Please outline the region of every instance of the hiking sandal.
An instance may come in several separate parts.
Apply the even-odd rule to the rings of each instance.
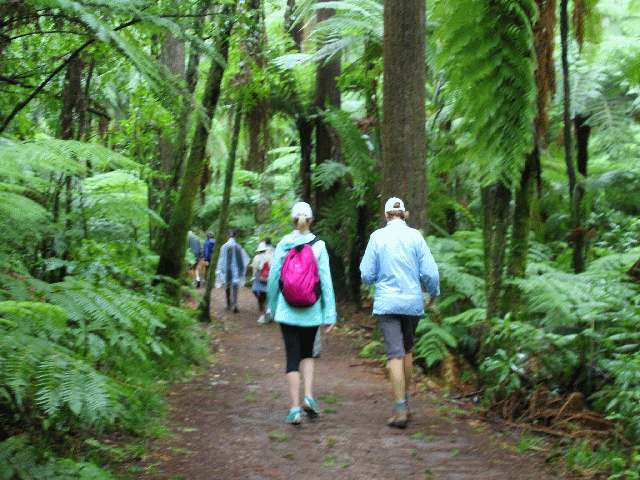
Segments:
[[[315,399],[311,397],[305,396],[302,407],[307,415],[311,418],[317,418],[320,413],[318,405]]]
[[[294,408],[290,409],[287,416],[285,420],[285,423],[293,425],[300,425],[302,421],[301,413],[301,409],[298,407],[299,408]]]

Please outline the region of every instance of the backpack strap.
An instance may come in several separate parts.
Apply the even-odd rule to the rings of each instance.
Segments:
[[[311,247],[320,240],[318,236],[317,235],[314,239],[309,242],[303,243],[292,248],[295,248],[299,253],[305,245],[309,245]]]

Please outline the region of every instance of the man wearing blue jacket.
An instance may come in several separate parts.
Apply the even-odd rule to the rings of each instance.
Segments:
[[[408,215],[402,200],[394,197],[389,199],[385,205],[385,215],[388,225],[372,233],[360,266],[361,276],[364,284],[375,284],[375,291],[373,313],[383,334],[388,360],[388,366],[395,399],[393,415],[388,422],[391,427],[406,428],[409,416],[409,410],[407,392],[411,381],[413,365],[412,351],[416,329],[419,321],[424,314],[424,304],[423,289],[429,292],[429,307],[439,294],[439,275],[436,263],[420,231],[409,227],[405,221]]]

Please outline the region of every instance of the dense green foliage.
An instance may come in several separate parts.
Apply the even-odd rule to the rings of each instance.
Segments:
[[[2,213],[1,225],[5,240],[0,247],[0,399],[2,478],[106,478],[110,476],[91,464],[58,459],[50,453],[50,448],[64,454],[57,441],[74,438],[74,443],[115,430],[143,434],[161,409],[158,380],[171,378],[202,357],[204,350],[191,313],[171,305],[151,286],[154,258],[148,242],[149,222],[156,216],[148,214],[146,186],[138,177],[139,165],[100,146],[50,139],[24,143],[11,143],[0,146]],[[75,192],[72,202],[54,219],[46,208],[53,186],[67,175]],[[90,455],[91,446],[80,444],[80,450]],[[86,171],[90,162],[93,173]]]

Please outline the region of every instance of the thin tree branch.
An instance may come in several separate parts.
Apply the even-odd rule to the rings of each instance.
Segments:
[[[49,30],[47,31],[38,31],[30,32],[14,36],[9,38],[10,41],[25,37],[34,35],[49,34],[71,34],[85,36],[89,34],[86,32],[81,32],[65,30]]]
[[[26,99],[17,104],[9,115],[5,119],[0,126],[0,133],[4,132],[4,131],[19,112],[29,104],[46,86],[51,80],[85,49],[97,41],[96,37],[88,40],[76,49],[37,86]],[[121,30],[139,22],[139,18],[125,23],[115,28],[114,31]]]

